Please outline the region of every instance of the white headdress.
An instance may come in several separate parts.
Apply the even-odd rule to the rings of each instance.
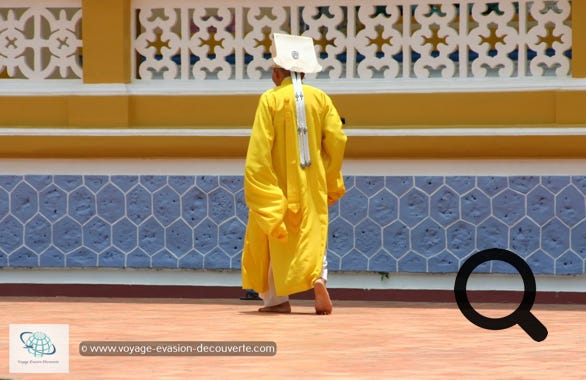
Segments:
[[[299,145],[300,163],[302,168],[308,167],[311,163],[309,148],[305,106],[300,73],[316,73],[322,70],[321,66],[318,62],[313,40],[309,37],[288,35],[284,34],[274,33],[272,49],[273,60],[277,66],[290,71],[295,95],[297,119],[297,129]]]

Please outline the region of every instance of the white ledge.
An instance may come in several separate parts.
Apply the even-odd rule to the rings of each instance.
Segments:
[[[44,136],[83,137],[169,137],[249,137],[251,132],[250,128],[187,129],[172,127],[165,129],[108,129],[62,128],[39,128],[15,127],[13,128],[0,128],[0,136],[23,136],[40,137]],[[424,137],[431,136],[435,137],[468,136],[474,137],[493,136],[586,136],[586,128],[579,127],[542,128],[538,127],[482,128],[471,126],[467,128],[394,128],[345,129],[346,135],[350,137]]]
[[[124,95],[244,95],[259,94],[273,86],[271,80],[240,80],[218,81],[214,80],[194,81],[181,81],[145,80],[127,84],[120,83],[108,84],[85,84],[80,80],[56,80],[38,81],[3,79],[0,82],[0,96],[59,96],[90,95],[101,96]],[[315,79],[307,78],[306,83],[316,86],[331,94],[370,94],[415,93],[508,92],[542,91],[549,90],[564,90],[575,91],[586,90],[586,79],[562,78],[518,78],[500,79],[490,78],[478,79],[440,78],[424,79],[373,79],[369,80],[355,79]]]

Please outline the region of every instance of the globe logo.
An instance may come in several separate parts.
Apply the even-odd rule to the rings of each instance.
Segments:
[[[20,339],[23,344],[25,349],[31,354],[36,357],[42,357],[46,355],[52,355],[56,353],[56,349],[50,338],[43,332],[36,331],[38,332],[22,332],[20,335]]]

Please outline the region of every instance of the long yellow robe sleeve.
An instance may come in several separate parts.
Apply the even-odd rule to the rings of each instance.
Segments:
[[[242,288],[265,292],[268,288],[268,270],[270,261],[272,267],[277,295],[287,295],[311,289],[321,274],[328,233],[328,206],[334,203],[344,195],[345,189],[341,170],[346,140],[339,115],[330,98],[323,91],[303,84],[309,140],[309,147],[312,165],[304,169],[300,168],[294,94],[290,77],[286,78],[280,85],[264,93],[259,100],[247,153],[244,176],[245,199],[249,210],[249,214],[242,259]]]

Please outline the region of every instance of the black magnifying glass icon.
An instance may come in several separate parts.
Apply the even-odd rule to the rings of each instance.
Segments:
[[[482,328],[493,330],[499,330],[508,328],[517,324],[534,340],[538,342],[545,340],[548,334],[547,328],[531,313],[531,309],[534,303],[536,294],[536,285],[535,278],[528,264],[519,256],[508,250],[496,248],[492,248],[478,252],[467,259],[457,273],[454,289],[455,296],[458,307],[464,316],[472,323]],[[524,291],[523,298],[517,309],[507,316],[499,318],[493,318],[487,317],[477,312],[472,306],[467,295],[467,282],[474,269],[485,262],[494,260],[506,262],[511,265],[518,271],[522,278],[524,285]]]

